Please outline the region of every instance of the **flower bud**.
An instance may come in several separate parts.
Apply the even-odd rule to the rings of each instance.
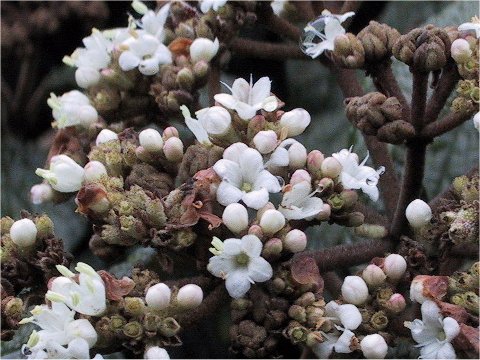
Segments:
[[[427,203],[420,199],[416,199],[411,202],[407,207],[405,212],[407,219],[411,226],[415,228],[419,228],[425,226],[431,220],[432,216],[432,211],[430,207]]]
[[[303,231],[296,229],[294,229],[287,233],[287,234],[284,239],[284,245],[285,249],[293,253],[296,253],[305,250],[305,249],[307,245],[307,239],[306,235]]]
[[[306,321],[306,311],[304,307],[297,305],[293,304],[295,305],[290,306],[288,313],[289,317],[297,321],[302,322],[302,323]]]
[[[264,234],[262,228],[258,225],[251,225],[248,231],[249,236],[250,235],[254,235],[258,237],[260,239],[262,239]]]
[[[293,137],[302,134],[308,125],[310,124],[311,118],[310,114],[303,108],[297,108],[287,112],[285,112],[280,119],[280,126],[287,128],[287,137]]]
[[[131,315],[134,316],[139,316],[143,314],[145,310],[145,304],[142,298],[138,297],[125,297],[124,302],[124,308],[126,313]]]
[[[362,273],[362,277],[367,284],[372,287],[376,287],[382,285],[384,282],[385,284],[386,276],[382,269],[378,266],[373,264],[370,264],[364,269]]]
[[[307,159],[307,168],[309,172],[315,175],[319,176],[320,174],[321,169],[321,165],[325,158],[323,154],[318,150],[313,150],[308,154]]]
[[[451,49],[451,55],[455,62],[459,64],[462,64],[468,61],[472,55],[472,51],[471,51],[469,42],[464,39],[460,38],[455,40],[452,44]]]
[[[85,181],[88,182],[95,182],[99,180],[102,176],[107,176],[107,172],[106,168],[101,162],[97,161],[91,161],[85,165],[84,169],[85,173],[84,172]]]
[[[177,321],[173,318],[171,317],[167,317],[161,322],[159,326],[159,330],[160,334],[166,337],[170,337],[174,336],[179,332],[181,328]]]
[[[96,144],[97,146],[103,143],[114,140],[118,140],[118,135],[114,132],[108,129],[104,129],[100,131],[100,132],[97,136],[96,140]]]
[[[336,313],[342,324],[345,328],[351,330],[355,330],[360,325],[362,321],[362,317],[360,312],[356,306],[351,304],[344,304],[337,307]]]
[[[290,183],[292,186],[297,184],[303,181],[307,181],[310,185],[312,180],[310,175],[307,171],[302,169],[297,169],[292,175],[290,179]]]
[[[361,349],[365,358],[370,359],[384,359],[386,355],[388,350],[388,346],[385,341],[385,340],[381,335],[377,334],[372,334],[364,337],[360,344]]]
[[[37,229],[33,221],[25,218],[14,222],[10,229],[10,235],[11,239],[17,246],[22,248],[31,246],[35,243],[37,234]]]
[[[386,303],[385,306],[387,309],[396,314],[400,313],[404,310],[406,306],[406,302],[404,296],[398,293],[394,293],[389,299]]]
[[[281,239],[277,238],[272,238],[267,241],[263,247],[262,253],[262,257],[266,258],[267,259],[274,259],[278,258],[281,253],[283,249],[283,245]]]
[[[149,359],[153,360],[158,359],[170,359],[170,357],[167,351],[163,348],[156,346],[152,346],[154,347],[150,347],[145,351],[144,355],[144,359]]]
[[[274,234],[280,230],[284,227],[286,222],[284,217],[282,213],[277,210],[269,209],[264,212],[260,220],[260,225],[263,231],[267,234]]]
[[[156,310],[161,310],[169,306],[171,298],[171,290],[166,284],[162,283],[158,283],[150,287],[147,291],[145,298],[147,305],[148,306]]]
[[[262,154],[267,154],[272,152],[276,148],[277,144],[277,137],[276,133],[272,130],[267,130],[265,131],[260,131],[254,136],[253,141],[255,148]]]
[[[54,189],[60,192],[73,192],[78,190],[81,188],[84,178],[84,169],[72,159],[66,155],[62,154],[54,156],[50,159],[50,169],[48,170],[37,168],[35,173],[48,181],[52,187]]]
[[[407,268],[407,264],[405,260],[401,255],[395,254],[391,254],[384,259],[383,269],[388,278],[393,281],[397,281],[401,279],[405,273]]]
[[[474,127],[478,130],[480,131],[480,112],[478,112],[474,115],[473,119]]]
[[[175,137],[171,137],[165,141],[163,148],[164,153],[167,160],[173,162],[177,162],[181,160],[183,156],[183,144],[181,140],[179,138]]]
[[[213,107],[205,108],[200,110],[195,113],[198,119],[202,126],[209,135],[216,136],[221,136],[226,134],[231,127],[231,116],[229,112],[224,108],[219,106],[211,106]]]
[[[190,55],[193,63],[204,60],[202,61],[209,62],[216,55],[219,49],[219,42],[217,38],[213,42],[209,39],[205,38],[196,38],[190,46]]]
[[[198,61],[193,67],[193,71],[196,78],[201,79],[205,78],[208,74],[209,70],[209,66],[208,62],[202,61]]]
[[[100,72],[94,68],[92,67],[87,67],[83,66],[85,67],[79,67],[75,72],[75,79],[78,86],[85,89],[98,83],[100,79]]]
[[[227,228],[231,231],[236,234],[241,232],[248,227],[248,213],[246,208],[242,205],[238,203],[234,203],[227,206],[224,211],[222,217],[223,222]]]
[[[201,288],[197,285],[193,284],[187,284],[179,289],[176,300],[178,304],[182,307],[187,308],[194,308],[198,306],[202,303],[203,299],[203,292]]]
[[[30,197],[31,201],[34,205],[38,205],[51,200],[53,196],[53,192],[52,187],[48,184],[44,183],[40,183],[40,184],[33,185],[30,191]]]
[[[307,151],[305,147],[300,143],[296,142],[292,144],[288,150],[289,163],[289,167],[292,169],[299,169],[304,167],[306,163],[307,157]]]
[[[340,194],[340,197],[343,201],[343,208],[347,209],[353,207],[356,203],[358,199],[358,195],[357,191],[350,189],[345,189],[347,190],[343,190]]]
[[[342,170],[342,166],[339,161],[332,157],[329,157],[325,158],[321,165],[321,171],[323,176],[328,177],[334,179],[340,174]]]
[[[150,128],[144,130],[139,133],[139,140],[140,146],[142,146],[146,151],[151,152],[159,152],[162,150],[164,143],[162,137],[158,131],[154,129]]]
[[[331,214],[331,206],[328,204],[324,203],[322,209],[315,217],[315,219],[321,221],[325,221],[329,219]]]
[[[165,141],[170,138],[172,137],[176,137],[179,138],[179,133],[177,129],[175,127],[171,126],[164,129],[162,136],[163,141]]]
[[[360,305],[364,303],[367,299],[369,294],[367,285],[361,277],[357,276],[347,276],[344,280],[341,288],[342,296],[345,302],[356,305]]]
[[[191,90],[195,82],[195,78],[192,72],[189,68],[185,67],[178,72],[176,77],[176,81],[180,87],[181,88],[187,90]]]

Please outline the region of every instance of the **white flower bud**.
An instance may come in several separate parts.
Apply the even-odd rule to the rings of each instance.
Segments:
[[[277,137],[276,133],[272,130],[267,130],[265,131],[260,131],[254,136],[253,141],[255,147],[260,153],[265,154],[271,153],[276,148],[277,144]]]
[[[284,227],[286,222],[285,218],[283,214],[277,210],[269,209],[264,212],[260,220],[260,225],[265,234],[274,234]]]
[[[339,161],[332,157],[326,157],[321,164],[321,169],[322,175],[330,178],[334,179],[340,174],[342,170],[342,166]]]
[[[53,196],[53,192],[52,187],[48,184],[43,183],[39,184],[33,185],[30,191],[30,198],[32,203],[36,205],[38,205],[51,200]]]
[[[414,302],[417,302],[421,304],[427,300],[429,300],[430,299],[423,294],[424,287],[424,283],[423,285],[424,280],[428,278],[428,276],[424,275],[418,275],[412,280],[410,288],[410,300]]]
[[[84,174],[86,183],[87,182],[95,182],[99,180],[102,176],[106,176],[107,172],[106,168],[101,162],[97,161],[90,161],[90,162],[86,164],[84,168],[85,174]]]
[[[86,319],[79,319],[71,322],[67,325],[66,330],[67,334],[69,334],[73,337],[79,337],[85,340],[88,344],[90,348],[94,346],[97,340],[97,334],[94,328],[90,322]]]
[[[312,180],[310,175],[307,171],[302,169],[297,169],[292,175],[290,179],[290,183],[292,186],[302,182],[305,181],[311,184],[311,180]]]
[[[203,292],[201,288],[197,285],[193,284],[187,284],[179,289],[177,296],[177,303],[181,306],[187,308],[194,308],[198,306],[202,303],[203,299]]]
[[[280,126],[287,128],[288,131],[287,136],[290,137],[296,136],[302,134],[308,125],[310,124],[311,118],[310,114],[303,108],[297,108],[285,113],[284,113],[280,119]]]
[[[150,287],[147,291],[145,298],[147,305],[148,306],[156,310],[162,310],[170,305],[171,295],[171,290],[166,284],[162,283],[158,283]]]
[[[162,151],[163,146],[164,142],[160,133],[154,129],[150,128],[144,130],[139,133],[139,140],[140,146],[142,146],[146,151],[151,152],[158,152]]]
[[[362,277],[367,284],[372,287],[376,287],[384,283],[386,279],[386,276],[384,272],[379,266],[372,264],[370,264],[364,269],[362,273]]]
[[[386,355],[388,350],[388,346],[386,342],[382,336],[378,334],[372,334],[364,337],[364,339],[360,342],[360,346],[362,351],[365,358],[370,359],[384,359]]]
[[[388,278],[394,281],[397,281],[401,279],[405,273],[407,266],[406,260],[400,255],[396,254],[391,254],[385,258],[384,262],[383,269]]]
[[[459,38],[454,41],[451,46],[451,55],[455,62],[459,64],[462,64],[468,61],[472,55],[472,51],[471,51],[469,42],[465,39]]]
[[[167,351],[163,348],[156,346],[148,348],[144,354],[144,359],[154,360],[157,359],[170,359],[170,357]]]
[[[356,305],[360,305],[364,303],[367,299],[369,294],[367,285],[361,277],[357,276],[347,276],[344,280],[341,288],[342,296],[345,302]]]
[[[190,55],[193,63],[195,63],[202,60],[208,62],[216,55],[219,49],[219,42],[216,37],[214,42],[206,38],[196,38],[190,46]]]
[[[305,250],[305,249],[307,245],[307,239],[306,235],[303,231],[296,229],[292,229],[294,230],[289,231],[285,237],[284,240],[283,244],[285,249],[293,253],[296,253]]]
[[[86,66],[83,66],[76,69],[75,74],[75,79],[78,86],[85,89],[91,86],[92,86],[96,85],[99,81],[101,76],[99,71],[95,68]]]
[[[12,240],[17,246],[22,247],[28,247],[33,245],[36,241],[37,229],[33,221],[25,218],[14,222],[10,229],[10,236]]]
[[[234,203],[227,206],[224,211],[222,217],[223,222],[227,228],[231,231],[236,234],[241,232],[248,227],[248,213],[246,208],[242,205],[238,203]]]
[[[59,128],[63,128],[71,126],[82,126],[87,127],[98,119],[98,114],[95,108],[90,103],[88,97],[84,94],[77,90],[72,90],[59,97],[52,93],[50,97],[47,101],[48,105],[52,108],[52,114],[56,122],[56,126]]]
[[[179,138],[175,137],[171,137],[165,141],[163,148],[164,154],[167,160],[172,162],[176,162],[180,161],[183,157],[183,143]]]
[[[360,326],[362,321],[362,317],[360,312],[356,306],[351,304],[342,304],[336,309],[336,313],[342,324],[345,328],[350,330],[354,330]]]
[[[416,199],[411,202],[407,207],[405,212],[407,219],[411,226],[415,228],[419,228],[425,226],[431,220],[432,216],[432,211],[430,207],[427,203],[420,199]]]
[[[48,170],[37,168],[36,173],[37,175],[42,177],[48,181],[52,188],[60,192],[75,192],[81,188],[84,178],[84,169],[72,159],[65,154],[53,156],[50,161],[50,169]]]
[[[103,143],[114,140],[118,140],[118,135],[114,132],[108,129],[104,129],[100,131],[100,132],[97,136],[96,140],[96,144],[97,146]]]
[[[478,130],[480,131],[480,112],[477,112],[473,118],[474,127]]]
[[[220,136],[226,133],[230,129],[231,125],[231,116],[229,112],[225,108],[218,106],[211,106],[213,107],[205,108],[200,110],[195,113],[200,123],[207,133],[214,136]]]
[[[299,169],[305,167],[306,162],[307,158],[307,151],[305,147],[300,143],[296,142],[292,144],[288,150],[289,162],[289,167],[292,169]]]

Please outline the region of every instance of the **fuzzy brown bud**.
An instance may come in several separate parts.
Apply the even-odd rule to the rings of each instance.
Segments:
[[[415,134],[415,129],[412,124],[406,121],[402,120],[397,120],[386,124],[379,129],[377,133],[377,138],[381,141],[393,144],[400,144],[412,138]]]
[[[393,45],[400,36],[400,33],[395,29],[385,24],[382,24],[375,21],[370,21],[369,25],[359,32],[357,36],[364,50],[365,56],[365,61],[371,63],[380,62],[391,57]]]
[[[345,34],[337,36],[334,42],[334,49],[333,53],[336,61],[346,68],[360,68],[364,65],[365,57],[365,52],[363,47],[361,43],[356,36],[350,33]]]

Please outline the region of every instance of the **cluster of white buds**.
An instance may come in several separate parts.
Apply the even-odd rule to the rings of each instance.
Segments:
[[[172,301],[172,293],[170,288],[165,283],[158,283],[148,288],[146,293],[145,300],[148,307],[156,311],[160,311],[166,309],[172,305],[177,305],[181,308],[186,309],[191,309],[199,306],[203,300],[203,291],[198,285],[192,284],[188,284],[183,286],[179,289],[173,302]]]
[[[369,264],[363,271],[361,276],[366,283],[367,283],[369,287],[374,288],[385,284],[387,280],[394,284],[404,277],[407,267],[407,262],[401,255],[397,254],[391,254],[381,260],[379,265],[373,264]]]
[[[170,127],[164,130],[163,137],[157,130],[150,128],[143,130],[139,133],[139,141],[140,145],[136,150],[137,157],[140,159],[145,159],[153,155],[163,154],[168,161],[175,162],[179,162],[183,158],[184,150],[184,144],[178,136],[178,131],[174,128]]]

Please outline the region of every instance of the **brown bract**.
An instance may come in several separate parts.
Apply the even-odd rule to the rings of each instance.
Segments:
[[[130,293],[135,286],[135,282],[131,279],[125,276],[121,279],[117,279],[112,275],[106,271],[100,270],[98,273],[104,282],[106,291],[106,296],[108,300],[116,301],[120,300],[125,296]]]

